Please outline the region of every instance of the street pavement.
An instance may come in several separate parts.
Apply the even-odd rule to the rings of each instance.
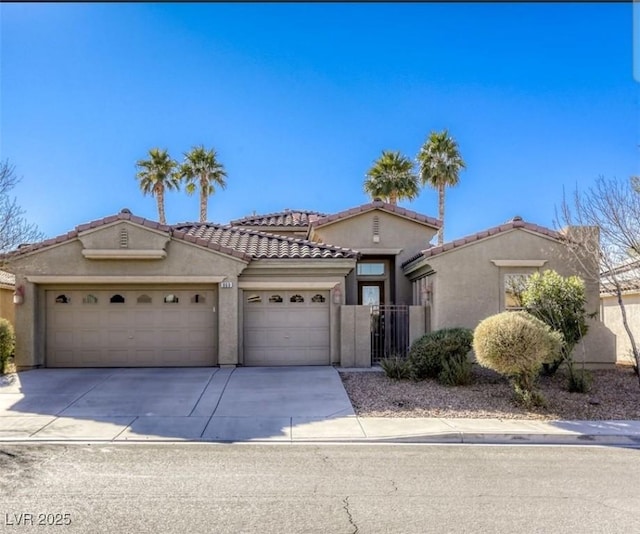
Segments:
[[[0,442],[245,442],[294,443],[423,443],[592,444],[640,447],[640,421],[551,421],[495,419],[417,418],[381,418],[356,416],[336,369],[329,367],[268,368],[39,369],[0,377]]]

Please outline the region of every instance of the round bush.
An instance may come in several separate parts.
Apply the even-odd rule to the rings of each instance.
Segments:
[[[466,358],[471,349],[473,340],[473,332],[465,328],[449,328],[427,333],[413,343],[409,350],[408,361],[411,368],[411,374],[414,379],[438,378],[444,367],[444,362],[449,362],[453,360],[461,361]]]
[[[4,371],[5,364],[13,354],[15,346],[15,336],[12,324],[6,319],[0,317],[0,372]]]
[[[544,323],[527,312],[504,312],[487,318],[479,323],[474,332],[473,346],[478,363],[483,366],[494,370],[501,374],[508,376],[517,376],[523,374],[537,374],[544,363],[552,362],[559,352],[562,345],[562,335],[554,331]]]

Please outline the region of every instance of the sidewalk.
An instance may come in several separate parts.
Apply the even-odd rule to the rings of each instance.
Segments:
[[[202,417],[165,417],[155,416],[91,418],[37,415],[20,415],[0,418],[0,442],[198,442],[347,443],[516,444],[547,444],[608,445],[640,447],[640,421],[555,421],[476,419],[403,418],[374,418],[350,416],[322,418],[298,417],[238,417],[224,416]]]

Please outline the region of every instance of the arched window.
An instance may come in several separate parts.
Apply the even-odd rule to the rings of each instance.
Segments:
[[[98,300],[96,296],[92,294],[86,294],[83,298],[83,303],[86,304],[97,304],[98,302]]]
[[[137,297],[137,303],[140,304],[150,304],[152,303],[152,299],[149,295],[145,294],[143,294]]]
[[[282,303],[283,301],[283,300],[282,296],[275,294],[277,295],[273,295],[269,298],[269,302],[272,303]]]
[[[320,294],[317,294],[313,296],[311,300],[314,303],[324,303],[326,299],[325,298],[324,296]]]
[[[122,295],[118,294],[114,294],[110,299],[110,303],[125,303],[125,299]]]
[[[66,304],[71,302],[71,298],[64,294],[61,294],[57,296],[55,300],[56,303]]]
[[[304,302],[304,298],[300,295],[298,294],[296,294],[292,296],[291,295],[290,302],[295,303],[302,303]]]
[[[258,294],[251,294],[246,298],[247,303],[261,303],[262,301],[262,297]]]
[[[164,303],[167,303],[176,304],[179,302],[179,298],[174,294],[169,294],[164,297]]]
[[[194,294],[191,299],[191,303],[201,304],[206,303],[206,298],[204,295],[198,294]]]

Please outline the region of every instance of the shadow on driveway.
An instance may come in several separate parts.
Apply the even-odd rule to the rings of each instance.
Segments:
[[[331,367],[288,367],[284,368],[245,368],[229,369],[207,368],[55,369],[38,369],[0,377],[0,440],[195,440],[231,442],[236,441],[292,441],[292,433],[299,432],[302,439],[329,432],[362,435],[354,411],[336,370]]]

